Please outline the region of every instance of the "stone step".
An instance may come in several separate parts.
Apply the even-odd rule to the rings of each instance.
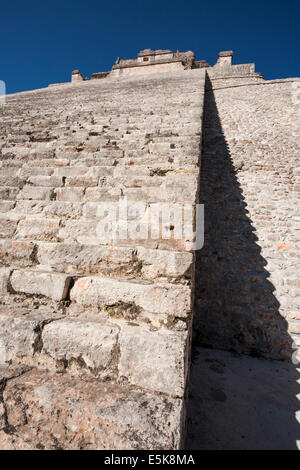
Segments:
[[[186,169],[172,171],[168,171],[161,175],[160,174],[156,175],[155,173],[151,176],[139,174],[139,169],[136,171],[137,175],[130,174],[123,176],[122,172],[123,168],[117,167],[115,171],[120,174],[117,176],[107,177],[103,183],[102,186],[119,187],[130,188],[141,187],[139,188],[156,187],[166,188],[171,187],[182,187],[183,189],[190,186],[196,191],[198,179],[198,170],[184,170]]]
[[[125,385],[121,386],[89,377],[84,380],[64,374],[49,373],[36,369],[22,373],[18,371],[9,373],[2,369],[0,380],[4,377],[7,384],[3,394],[7,418],[7,425],[14,430],[13,435],[0,430],[1,449],[35,449],[54,450],[58,449],[71,450],[81,449],[86,450],[153,450],[157,449],[174,450],[181,448],[181,441],[184,425],[183,400],[157,395]]]
[[[130,211],[135,211],[137,208],[134,203],[139,203],[139,217],[141,216],[140,211],[145,212],[150,204],[163,203],[170,203],[170,207],[165,204],[161,206],[161,210],[165,209],[174,210],[185,203],[193,204],[195,201],[195,196],[193,193],[193,188],[188,187],[184,189],[180,187],[173,188],[166,184],[164,186],[165,191],[160,191],[157,187],[137,188],[124,188],[121,192],[120,188],[91,187],[85,189],[76,187],[70,188],[44,188],[27,186],[18,194],[15,202],[12,200],[5,200],[0,201],[0,205],[1,217],[23,219],[28,216],[53,217],[58,217],[64,219],[78,219],[84,217],[84,220],[97,218],[98,221],[104,217],[104,208],[109,209],[119,215],[121,208],[125,206],[129,219]],[[154,205],[152,209],[160,207]],[[37,199],[40,197],[45,199]],[[175,203],[179,204],[177,207]]]
[[[56,301],[64,300],[68,297],[70,284],[72,278],[66,274],[37,270],[14,269],[10,277],[10,284],[14,292],[19,293],[24,293],[34,295],[42,295],[50,298]]]
[[[16,202],[11,200],[0,200],[0,212],[8,212],[14,209]]]
[[[33,216],[66,218],[71,219],[81,217],[83,214],[84,202],[54,201],[25,200],[17,200],[14,204],[14,210],[9,213],[16,213],[20,215],[19,219],[29,216]],[[91,204],[97,204],[95,203],[88,203]]]
[[[28,216],[19,221],[17,228],[15,232],[15,238],[35,240],[49,240],[58,241],[58,234],[60,227],[60,218],[47,218]],[[5,238],[9,238],[9,234],[8,236]]]
[[[145,390],[158,392],[175,397],[182,397],[184,393],[186,375],[185,362],[185,351],[187,344],[187,331],[173,331],[162,328],[158,330],[144,323],[139,324],[131,321],[115,318],[104,318],[98,315],[89,313],[75,317],[71,317],[55,320],[45,325],[42,334],[43,346],[41,352],[41,360],[51,369],[68,372],[73,375],[92,373],[102,379],[109,379],[118,382],[126,382]],[[73,363],[77,360],[77,364]]]
[[[188,285],[170,283],[163,280],[156,282],[145,280],[126,279],[100,276],[74,277],[75,283],[69,292],[72,276],[68,274],[42,270],[43,266],[39,268],[25,269],[14,269],[12,266],[9,281],[13,292],[34,295],[41,295],[57,301],[64,300],[68,298],[84,307],[90,306],[104,309],[108,306],[115,306],[117,311],[129,308],[133,317],[138,316],[141,311],[159,315],[165,318],[188,318],[191,310],[191,293]],[[4,285],[7,274],[6,267],[2,272]]]
[[[96,276],[89,276],[75,280],[75,283],[70,292],[70,299],[78,303],[83,306],[92,306],[103,307],[109,305],[129,304],[136,307],[139,312],[140,309],[157,314],[161,314],[176,318],[186,318],[190,315],[191,307],[191,296],[190,287],[182,285],[163,282],[156,282],[137,280],[128,280],[111,278]]]
[[[88,198],[91,193],[93,198],[98,189],[122,189],[126,190],[130,189],[141,188],[145,191],[150,187],[150,193],[153,193],[153,188],[161,188],[162,192],[170,190],[172,195],[177,191],[178,195],[178,202],[182,201],[186,202],[186,196],[187,190],[195,195],[197,190],[198,180],[198,171],[196,168],[176,170],[172,170],[160,168],[156,171],[144,166],[137,167],[109,167],[110,173],[106,172],[107,167],[103,167],[105,171],[102,176],[92,176],[93,173],[81,176],[75,176],[65,177],[53,175],[32,176],[25,180],[21,180],[16,177],[3,177],[2,185],[0,188],[0,195],[1,199],[9,200],[13,199],[40,200],[50,200],[59,199],[67,194],[68,200],[72,201],[72,197],[68,195],[74,193],[74,201],[83,201],[84,192],[86,192],[85,200],[89,200]],[[167,200],[168,194],[159,196],[163,200]],[[109,174],[115,172],[116,177]],[[93,191],[87,190],[94,187]],[[190,202],[194,202],[193,196]],[[69,187],[71,191],[66,191]]]
[[[13,216],[10,217],[5,214],[7,213],[0,213],[0,239],[3,238],[12,238],[15,234],[17,228],[18,222],[18,218]]]
[[[191,251],[193,239],[192,225],[185,226],[183,231],[182,226],[177,224],[173,225],[171,219],[162,225],[160,218],[155,216],[155,210],[143,203],[139,208],[139,213],[144,214],[142,218],[126,221],[120,219],[116,227],[116,231],[106,232],[106,226],[97,213],[97,207],[83,206],[83,212],[90,216],[71,219],[61,219],[62,214],[67,208],[53,207],[57,212],[55,217],[49,212],[28,215],[14,211],[0,213],[0,238],[12,238],[16,240],[49,241],[60,243],[61,242],[94,245],[129,246],[143,245],[147,248],[164,250]],[[183,213],[183,208],[179,205],[179,218]],[[109,203],[102,211],[107,208],[111,209],[113,204]],[[139,229],[135,230],[138,224]]]
[[[201,119],[200,80],[192,71],[182,73],[178,79],[162,76],[150,79],[97,80],[8,97],[0,129],[1,176],[0,181],[0,295],[0,381],[3,385],[0,400],[0,447],[50,449],[179,449],[184,435],[184,399],[189,357],[193,279],[193,253],[187,251],[185,240],[164,239],[160,232],[154,240],[143,233],[150,211],[149,204],[158,202],[195,204],[198,183]],[[140,240],[130,235],[130,239],[111,239],[101,232],[105,222],[99,211],[99,202],[116,211],[122,196],[127,197],[129,203],[139,203],[142,214]],[[164,231],[176,232],[172,219],[164,221]],[[20,367],[9,376],[8,370]],[[3,362],[6,370],[1,377]]]
[[[80,177],[91,178],[107,176],[112,176],[114,173],[114,166],[96,166],[90,165],[84,166],[82,161],[80,166],[61,167],[54,169],[54,176],[66,177],[66,184],[69,179],[71,183],[72,178]]]
[[[192,270],[193,254],[188,252],[181,252],[165,250],[158,250],[148,249],[142,246],[129,247],[121,246],[84,245],[69,243],[51,243],[39,242],[36,251],[36,258],[41,265],[47,266],[56,271],[76,274],[89,273],[100,273],[112,275],[121,275],[128,278],[134,276],[146,279],[154,279],[160,277],[182,279],[190,279]]]
[[[3,169],[12,167],[16,169],[16,171],[24,169],[24,171],[29,172],[29,176],[35,174],[35,168],[41,168],[41,172],[41,173],[47,170],[42,170],[44,168],[50,167],[51,172],[53,168],[64,166],[68,166],[70,162],[69,159],[58,159],[54,158],[48,159],[43,159],[38,158],[30,160],[30,164],[23,160],[9,159],[0,161],[0,167]],[[30,169],[32,171],[30,174]]]
[[[54,311],[47,307],[41,307],[33,309],[13,305],[0,308],[0,322],[1,364],[11,364],[15,366],[26,363],[30,367],[38,366],[54,372],[65,372],[72,376],[96,377],[101,380],[111,380],[117,383],[126,383],[144,390],[156,392],[173,397],[183,397],[187,373],[186,362],[189,358],[185,351],[188,347],[188,330],[176,331],[162,327],[158,329],[149,324],[101,314],[94,312],[82,313],[78,315],[66,314],[61,310]]]
[[[123,159],[124,153],[122,149],[117,148],[114,146],[110,148],[103,148],[99,149],[99,147],[97,146],[86,145],[81,147],[79,152],[77,147],[72,145],[64,148],[56,149],[55,154],[56,158],[60,159],[64,159],[66,158],[70,160],[70,162],[76,160],[80,162],[82,158],[88,158],[86,157],[96,156],[97,158],[119,159]]]
[[[105,276],[115,276],[130,279],[134,277],[146,279],[166,278],[170,280],[176,279],[184,281],[191,278],[193,258],[192,253],[163,250],[148,249],[142,246],[118,246],[90,245],[56,242],[38,242],[33,240],[11,239],[0,239],[0,263],[18,268],[28,268],[34,266],[38,269],[64,273],[71,275],[101,274]]]
[[[23,267],[25,268],[33,266],[37,263],[36,261],[37,243],[29,240],[16,240],[9,238],[0,238],[0,263],[6,266]]]
[[[46,187],[44,186],[40,187],[27,184],[18,192],[18,193],[16,197],[17,200],[44,200],[49,201],[55,199],[54,187]]]
[[[18,187],[12,187],[4,186],[0,186],[0,200],[15,200],[20,191],[20,188]]]
[[[160,191],[159,184],[155,179],[149,180],[150,186],[145,186],[142,178],[135,178],[131,186],[124,178],[109,185],[98,187],[62,187],[58,188],[50,187],[39,187],[30,185],[26,185],[21,189],[17,187],[0,187],[0,200],[10,201],[21,200],[44,201],[52,201],[56,199],[57,201],[78,202],[94,202],[101,201],[118,200],[122,194],[127,196],[129,200],[133,201],[160,202],[184,202],[193,204],[195,201],[195,196],[194,187],[196,182],[194,180],[192,188],[187,182],[182,181],[179,187],[175,181],[173,187],[161,180],[162,186]]]

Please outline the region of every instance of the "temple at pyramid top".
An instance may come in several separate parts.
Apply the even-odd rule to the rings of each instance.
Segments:
[[[172,73],[187,70],[205,68],[210,76],[216,77],[217,76],[225,77],[234,76],[254,76],[258,78],[264,78],[261,74],[255,72],[255,64],[253,63],[232,65],[233,51],[223,51],[219,52],[216,64],[212,66],[205,60],[196,60],[195,53],[189,50],[185,52],[157,49],[159,50],[145,49],[138,53],[136,58],[132,59],[122,59],[118,57],[115,62],[110,71],[93,73],[91,78],[85,78],[78,69],[74,70],[71,77],[71,83],[77,83],[86,80],[94,79],[115,78],[120,78],[130,76],[137,76],[146,74],[161,73]]]

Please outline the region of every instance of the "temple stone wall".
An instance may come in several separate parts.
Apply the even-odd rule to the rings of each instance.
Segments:
[[[135,67],[130,67],[115,69],[110,72],[111,77],[120,77],[135,76],[144,75],[145,73],[149,74],[162,73],[168,73],[172,74],[184,69],[184,68],[181,62],[172,62],[168,63],[161,63],[163,64],[158,63],[152,64],[151,63],[144,65],[140,65],[139,67],[133,66]]]
[[[300,220],[299,207],[300,187],[299,182],[299,129],[300,125],[299,86],[297,79],[266,81],[261,79],[233,78],[214,79],[213,73],[206,86],[200,192],[200,202],[205,203],[205,247],[197,254],[196,309],[195,331],[199,342],[207,345],[278,358],[289,358],[300,343],[299,337],[300,331],[299,224]]]

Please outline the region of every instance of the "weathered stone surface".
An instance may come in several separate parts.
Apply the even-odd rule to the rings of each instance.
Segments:
[[[58,238],[64,241],[71,241],[84,244],[100,244],[101,240],[97,233],[97,227],[98,221],[89,219],[90,220],[66,220],[63,224],[59,229],[57,233]]]
[[[39,175],[37,176],[32,176],[28,178],[28,182],[33,185],[35,186],[42,187],[58,187],[63,186],[63,181],[62,177],[56,176],[49,176]]]
[[[145,327],[125,325],[122,328],[120,338],[120,353],[119,374],[127,378],[130,383],[144,388],[150,390],[165,393],[172,396],[183,396],[185,387],[185,379],[187,371],[187,366],[188,354],[186,354],[187,344],[187,332],[178,333],[162,329],[158,331],[152,331]]]
[[[36,352],[40,352],[41,346],[41,335],[43,326],[54,319],[59,318],[60,314],[55,313],[47,309],[31,309],[15,306],[1,306],[0,313],[0,359],[1,365],[15,364],[31,358]]]
[[[143,274],[150,279],[154,279],[160,276],[175,277],[185,276],[189,278],[192,271],[193,257],[193,253],[162,250],[152,250],[139,247],[137,251],[137,257],[143,262],[142,270]]]
[[[0,260],[3,264],[17,266],[22,267],[26,267],[30,266],[34,264],[34,254],[36,246],[34,243],[27,241],[22,240],[0,239]]]
[[[39,242],[36,257],[41,265],[48,266],[58,271],[72,273],[70,272],[85,273],[98,273],[102,272],[111,274],[115,273],[116,276],[123,274],[127,277],[142,277],[146,279],[155,279],[160,277],[171,278],[191,278],[193,258],[192,253],[161,250],[157,250],[147,249],[143,247],[138,248],[122,246],[86,245],[67,243]],[[1,239],[0,241],[0,254],[1,252]]]
[[[13,220],[7,219],[0,217],[0,238],[4,238],[11,237],[13,236],[17,227],[17,221]]]
[[[18,225],[16,236],[18,238],[23,238],[39,240],[56,240],[59,229],[60,222],[59,219],[42,219],[32,216],[28,216],[25,220],[21,220]]]
[[[17,199],[47,200],[51,200],[53,196],[53,188],[39,187],[27,185],[23,187],[23,188],[19,193],[17,197]]]
[[[130,281],[113,279],[101,277],[85,277],[76,281],[74,286],[71,290],[70,298],[75,301],[85,306],[94,305],[104,306],[105,304],[112,305],[121,302],[127,302],[132,303],[139,307],[150,312],[167,314],[173,316],[185,318],[189,315],[191,307],[191,292],[188,286],[175,285],[167,283],[155,283],[143,281]]]
[[[85,245],[66,243],[49,243],[41,242],[38,247],[37,258],[40,264],[54,268],[58,271],[69,272],[91,272],[120,270],[122,266],[131,263],[133,260],[134,248],[126,247],[109,247],[101,245]]]
[[[84,190],[85,189],[74,187],[70,188],[57,188],[55,191],[56,199],[59,201],[69,201],[73,202],[77,201],[79,202],[83,200]]]
[[[14,270],[10,279],[12,288],[17,292],[23,292],[29,294],[34,294],[43,295],[54,300],[60,300],[65,299],[68,294],[68,290],[71,278],[67,275],[59,273],[55,273],[39,271],[25,270]]]
[[[84,366],[98,373],[109,368],[109,366],[113,366],[114,359],[117,360],[117,349],[116,349],[119,331],[117,326],[94,317],[84,317],[83,319],[77,318],[55,321],[45,327],[43,333],[43,352],[49,355],[56,360],[65,362],[67,367],[72,361],[81,363]]]
[[[94,450],[107,449],[177,449],[181,446],[182,406],[181,400],[159,397],[151,394],[130,389],[88,378],[84,381],[64,375],[53,375],[43,372],[31,371],[16,379],[10,380],[4,392],[8,423],[15,428],[12,436],[0,436],[0,448],[21,448],[29,446],[33,449],[90,449]]]

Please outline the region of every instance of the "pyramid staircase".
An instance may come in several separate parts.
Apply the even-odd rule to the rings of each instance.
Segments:
[[[177,449],[182,447],[185,427],[185,402],[191,332],[194,258],[185,241],[172,238],[123,239],[101,238],[104,220],[99,215],[99,204],[106,203],[113,208],[126,198],[129,205],[139,203],[145,212],[144,223],[151,203],[196,204],[197,198],[205,72],[200,69],[145,77],[95,80],[11,95],[0,109],[0,295],[0,449]]]

